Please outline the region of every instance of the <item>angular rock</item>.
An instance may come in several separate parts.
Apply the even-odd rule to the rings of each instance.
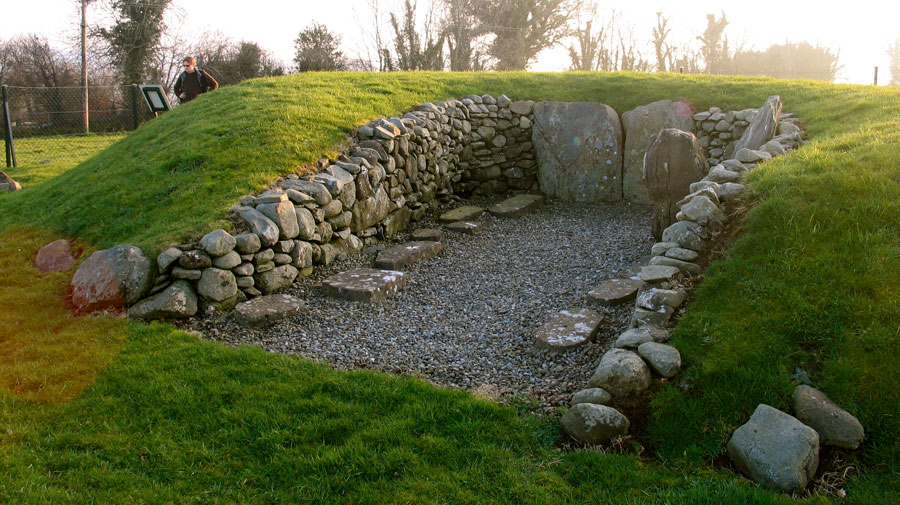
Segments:
[[[260,250],[261,246],[261,243],[258,235],[254,233],[244,233],[235,236],[235,250],[240,254],[253,254]]]
[[[617,114],[611,107],[594,102],[539,102],[534,105],[534,121],[532,129],[532,140],[538,160],[538,175],[541,191],[547,195],[578,202],[612,202],[622,199],[622,128]]]
[[[194,269],[186,269],[179,266],[174,266],[171,271],[171,276],[176,279],[180,279],[194,281],[198,281],[202,276],[202,270]]]
[[[75,263],[70,242],[64,239],[59,239],[42,247],[35,256],[34,263],[35,268],[44,272],[60,272],[68,269]]]
[[[718,183],[733,182],[738,182],[741,178],[741,174],[727,169],[721,165],[717,165],[711,169],[705,179],[711,181]]]
[[[382,222],[392,210],[394,206],[383,186],[379,186],[374,195],[357,202],[352,209],[353,217],[350,229],[353,233],[357,233]]]
[[[622,122],[625,138],[623,168],[623,194],[625,199],[634,203],[647,204],[653,203],[643,182],[643,170],[644,156],[650,143],[651,137],[659,133],[662,129],[673,128],[687,132],[694,133],[694,125],[691,107],[688,103],[664,100],[637,107],[622,114]]]
[[[298,237],[302,240],[311,240],[318,231],[318,228],[315,219],[312,214],[308,209],[301,207],[295,207],[295,214],[298,225]]]
[[[774,137],[782,109],[782,102],[778,95],[769,97],[767,101],[758,111],[756,117],[734,146],[734,152],[737,152],[744,148],[754,150],[758,149]]]
[[[256,209],[265,216],[278,227],[280,240],[288,240],[297,237],[299,233],[299,226],[295,210],[295,206],[289,201],[285,201],[278,203],[258,205]]]
[[[794,391],[792,395],[795,415],[799,420],[816,431],[822,444],[853,450],[857,449],[864,439],[864,429],[860,422],[855,417],[832,402],[824,393],[810,386],[800,385]]]
[[[172,265],[176,264],[183,254],[182,250],[175,247],[170,247],[158,255],[157,260],[157,266],[159,274],[165,274]]]
[[[200,247],[208,254],[213,257],[217,257],[222,256],[232,251],[236,245],[236,239],[229,233],[222,229],[217,229],[205,235],[200,239]]]
[[[209,267],[212,264],[211,259],[203,250],[192,250],[183,253],[179,258],[178,261],[179,266],[186,269],[201,269]]]
[[[234,310],[235,321],[242,325],[259,327],[299,314],[306,307],[302,301],[292,296],[284,294],[257,297],[249,301],[237,304]]]
[[[675,309],[669,306],[663,306],[658,310],[650,310],[638,307],[634,311],[631,322],[631,327],[635,328],[645,326],[663,327],[668,323],[674,313]]]
[[[285,264],[263,272],[257,266],[257,272],[254,276],[255,286],[262,294],[268,294],[273,292],[290,286],[297,277],[299,273],[298,269],[291,265]]]
[[[689,221],[679,221],[664,229],[662,235],[662,241],[678,243],[680,247],[698,252],[704,250],[708,244],[707,240],[709,233],[703,226],[697,223]]]
[[[374,262],[376,268],[388,270],[397,270],[412,264],[432,258],[441,252],[443,245],[439,242],[431,242],[419,241],[402,244],[381,250],[378,254]]]
[[[676,348],[665,344],[654,342],[647,342],[638,346],[637,351],[638,355],[645,360],[651,369],[664,378],[670,378],[676,375],[681,366],[681,358],[680,354]]]
[[[771,160],[772,156],[770,153],[764,151],[745,149],[737,150],[734,156],[734,159],[742,163],[756,163]],[[728,182],[737,182],[735,181],[725,181]]]
[[[400,271],[380,270],[365,268],[359,268],[334,275],[323,281],[322,286],[323,292],[328,296],[356,301],[377,302],[395,294],[406,285],[407,279],[406,274]]]
[[[588,383],[588,387],[596,387],[603,388],[616,398],[643,391],[649,387],[651,380],[651,373],[645,362],[638,355],[633,352],[622,349],[612,349],[604,354],[601,361]]]
[[[601,283],[587,294],[588,299],[603,305],[616,305],[630,301],[634,299],[639,289],[644,286],[644,282],[634,279],[611,279]]]
[[[480,222],[470,221],[458,221],[444,225],[447,230],[459,233],[475,235],[479,233],[483,230],[483,226]]]
[[[279,240],[280,231],[274,222],[257,210],[249,207],[239,207],[237,210],[238,215],[243,219],[253,233],[257,235],[262,247],[269,247]]]
[[[116,309],[134,304],[148,292],[152,284],[154,272],[154,264],[146,258],[142,250],[134,246],[124,244],[105,250],[97,251],[81,264],[71,280],[72,302],[77,312],[88,312],[110,308]]]
[[[198,309],[198,299],[191,283],[185,280],[177,280],[162,292],[141,301],[130,308],[127,313],[128,317],[132,319],[149,320],[183,318],[194,316]]]
[[[654,207],[654,215],[651,225],[651,232],[655,238],[659,239],[663,230],[675,221],[678,210],[677,203],[690,192],[691,184],[700,180],[708,173],[708,166],[702,149],[692,133],[670,128],[662,130],[651,138],[644,161],[643,181]]]
[[[439,221],[442,223],[451,223],[459,221],[471,221],[480,217],[485,209],[481,207],[469,206],[463,206],[441,214]]]
[[[535,341],[538,347],[560,352],[569,350],[588,342],[594,338],[599,329],[599,325],[603,320],[603,316],[591,309],[581,309],[571,311],[565,310],[553,315],[550,320],[537,331]]]
[[[611,401],[612,397],[610,393],[601,388],[587,388],[573,393],[573,396],[570,402],[570,407],[580,403],[590,403],[600,405],[604,405]]]
[[[203,270],[202,275],[197,287],[197,291],[200,296],[215,302],[221,302],[229,299],[237,294],[237,286],[234,274],[230,271],[217,268],[207,268]]]
[[[313,265],[313,247],[310,243],[302,241],[296,241],[295,246],[291,252],[291,256],[292,260],[291,264],[295,267],[299,269],[310,267]]]
[[[323,206],[328,204],[333,200],[332,195],[326,187],[321,183],[305,179],[292,180],[288,179],[282,182],[282,187],[286,189],[293,189],[312,197],[319,206]]]
[[[522,194],[510,198],[492,206],[487,209],[489,213],[495,216],[512,218],[524,215],[538,208],[546,198],[542,195],[528,194]]]
[[[662,310],[664,306],[675,308],[679,307],[684,301],[686,297],[686,293],[682,290],[671,290],[667,289],[651,288],[639,294],[636,301],[636,306],[642,308],[653,311],[658,311]]]
[[[664,256],[675,259],[687,262],[691,262],[696,260],[699,256],[698,252],[678,247],[674,247],[665,251]]]
[[[814,476],[818,465],[819,437],[815,430],[805,425],[795,418],[768,405],[759,404],[748,422],[737,429],[727,444],[727,453],[731,461],[742,473],[765,488],[791,493],[803,491]]]
[[[642,268],[639,275],[640,280],[647,283],[656,283],[680,279],[681,274],[678,268],[669,266],[661,266],[649,265]]]
[[[580,442],[587,444],[605,444],[617,437],[622,437],[627,435],[630,424],[627,418],[614,408],[590,403],[580,403],[573,406],[562,416],[560,421],[562,429],[568,434]]]
[[[624,349],[635,350],[642,344],[650,342],[663,342],[668,341],[669,336],[667,331],[661,328],[653,326],[641,326],[636,328],[632,328],[622,333],[616,340],[614,347]]]
[[[405,229],[409,225],[411,214],[411,210],[405,205],[387,216],[384,221],[384,236],[389,237],[397,234]]]

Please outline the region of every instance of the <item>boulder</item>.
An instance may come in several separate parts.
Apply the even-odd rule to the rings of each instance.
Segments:
[[[708,244],[709,232],[700,224],[690,221],[678,221],[662,231],[662,241],[667,242],[675,242],[682,248],[688,249],[697,252],[704,250]]]
[[[142,250],[134,246],[124,244],[108,249],[95,252],[79,266],[71,281],[72,302],[77,312],[88,312],[110,308],[116,309],[132,305],[143,297],[150,289],[154,273],[154,264],[144,254]]]
[[[217,268],[206,268],[202,272],[197,289],[199,295],[209,300],[216,302],[221,302],[232,298],[237,292],[237,286],[234,274],[230,271]]]
[[[681,357],[679,351],[675,348],[669,345],[655,342],[646,342],[638,346],[637,351],[638,355],[645,360],[651,369],[653,371],[665,378],[671,378],[677,373],[681,366]]]
[[[179,266],[186,269],[202,269],[211,266],[212,262],[210,257],[203,250],[192,250],[183,253],[179,258],[178,261]]]
[[[262,326],[289,317],[299,314],[304,308],[304,302],[292,296],[283,294],[258,297],[236,305],[234,312],[235,320],[240,324],[248,326]]]
[[[185,280],[177,280],[163,291],[149,298],[142,300],[130,308],[127,313],[129,319],[152,320],[190,317],[196,314],[198,309],[198,300],[191,283]]]
[[[45,272],[57,272],[69,269],[75,263],[70,242],[64,239],[60,239],[43,246],[38,252],[34,260],[34,266],[39,270]]]
[[[235,236],[235,248],[238,253],[244,255],[249,254],[253,254],[260,250],[262,246],[258,235],[254,233],[244,233]]]
[[[753,150],[757,150],[769,141],[772,140],[775,135],[782,109],[782,102],[778,95],[769,97],[766,103],[757,112],[756,117],[742,135],[739,140],[735,142],[733,150],[736,153],[745,148]]]
[[[814,429],[818,434],[822,444],[853,450],[857,449],[864,439],[864,430],[862,425],[853,415],[834,404],[824,393],[810,386],[800,385],[794,391],[792,395],[795,415],[800,421]]]
[[[604,354],[601,361],[588,383],[588,387],[596,387],[603,388],[615,397],[619,397],[643,391],[649,387],[651,380],[651,373],[646,363],[638,355],[633,352],[622,349],[612,349]]]
[[[249,207],[239,207],[236,211],[241,218],[249,226],[250,230],[258,236],[260,243],[262,247],[269,247],[279,240],[279,236],[280,232],[277,226],[268,218],[256,209]]]
[[[643,181],[643,169],[644,157],[652,137],[664,129],[673,128],[687,132],[694,133],[694,123],[692,116],[691,106],[683,102],[674,102],[670,100],[662,100],[638,107],[622,114],[622,124],[625,138],[624,145],[623,174],[623,195],[626,200],[641,204],[651,204],[652,202]]]
[[[532,138],[538,161],[539,184],[542,192],[547,195],[578,202],[609,202],[621,200],[622,194],[622,131],[618,116],[611,107],[594,102],[539,102],[534,105],[534,121],[532,131]]]
[[[727,454],[732,463],[745,475],[765,488],[791,493],[800,492],[804,490],[814,475],[818,465],[819,437],[815,430],[789,415],[765,404],[760,404],[747,423],[737,429],[727,444]]]
[[[236,245],[236,239],[229,233],[222,229],[218,229],[211,232],[202,237],[200,241],[200,247],[208,254],[213,257],[217,257],[222,256],[232,251]]]
[[[268,294],[273,292],[290,286],[299,274],[299,270],[291,265],[285,264],[264,272],[257,272],[254,276],[255,286],[262,294]]]
[[[650,231],[658,241],[663,231],[675,221],[678,210],[677,203],[690,192],[690,185],[700,180],[708,173],[708,164],[695,136],[691,133],[671,128],[662,130],[651,138],[644,161],[643,180],[654,206],[654,215]]]
[[[562,429],[568,434],[580,442],[587,444],[605,444],[615,438],[627,435],[630,424],[627,418],[614,408],[590,403],[580,403],[571,407],[562,417],[560,421]]]
[[[611,401],[612,397],[610,393],[601,388],[586,388],[573,394],[573,396],[570,402],[570,407],[580,403],[590,403],[600,405],[604,405]]]

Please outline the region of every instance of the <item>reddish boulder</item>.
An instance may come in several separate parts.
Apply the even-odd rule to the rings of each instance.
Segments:
[[[59,239],[41,248],[35,257],[34,264],[37,269],[44,272],[57,272],[69,269],[75,262],[70,242],[64,239]]]
[[[81,264],[71,281],[72,302],[77,312],[89,312],[111,308],[117,309],[134,304],[146,294],[153,280],[153,265],[138,247],[127,245],[120,245],[109,249],[95,252]]]

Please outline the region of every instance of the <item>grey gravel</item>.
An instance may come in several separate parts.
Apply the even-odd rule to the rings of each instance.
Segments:
[[[549,412],[554,407],[568,404],[573,393],[585,387],[604,352],[612,347],[617,336],[628,327],[634,308],[629,304],[609,308],[589,301],[586,294],[605,279],[633,275],[637,264],[645,262],[653,241],[650,232],[650,208],[623,202],[610,204],[578,204],[550,199],[535,213],[512,219],[481,215],[484,232],[478,235],[447,234],[443,252],[433,259],[410,266],[408,286],[394,297],[375,304],[327,298],[320,290],[321,281],[334,273],[371,265],[373,255],[360,253],[342,257],[327,267],[318,267],[312,276],[297,281],[286,292],[306,302],[305,312],[262,329],[241,327],[231,314],[215,314],[188,320],[183,325],[213,340],[261,346],[269,351],[297,355],[329,363],[336,369],[371,369],[419,377],[438,384],[487,394],[501,400],[525,393],[539,400],[536,412]],[[591,306],[605,317],[595,340],[563,355],[537,348],[534,344],[535,333],[555,312]],[[436,226],[438,216],[456,205],[431,209],[425,219],[408,227],[407,232],[423,227]],[[487,206],[502,200],[498,197],[471,199],[464,204]],[[385,246],[410,240],[408,232],[384,242]]]

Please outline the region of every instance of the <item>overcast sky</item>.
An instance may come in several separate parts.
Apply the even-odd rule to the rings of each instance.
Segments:
[[[728,2],[700,0],[684,2],[645,0],[632,0],[626,3],[606,3],[611,7],[601,8],[601,14],[608,14],[613,5],[620,12],[623,23],[634,26],[637,42],[649,42],[656,19],[655,12],[661,11],[670,18],[670,41],[678,43],[688,40],[705,30],[707,13],[725,14],[729,22],[726,33],[732,47],[742,43],[747,48],[761,50],[773,44],[806,41],[841,51],[839,63],[844,66],[838,82],[872,84],[875,65],[879,67],[879,84],[889,81],[888,59],[884,51],[892,39],[900,37],[900,3],[896,0],[860,0],[838,3],[827,0],[790,2],[766,0]],[[342,36],[344,53],[350,56],[362,55],[373,23],[368,0],[254,0],[174,0],[171,9],[174,16],[169,23],[189,33],[219,31],[236,40],[255,41],[285,63],[290,63],[294,51],[293,42],[299,32],[316,20]],[[0,40],[31,32],[47,37],[54,46],[65,47],[77,33],[80,0],[4,0],[0,18]],[[549,71],[564,71],[569,63],[565,50],[544,52],[530,70]],[[382,5],[399,4],[402,0],[378,0]],[[89,9],[89,17],[98,15],[94,6]],[[644,58],[655,60],[648,47]],[[419,0],[421,10],[428,1]]]

